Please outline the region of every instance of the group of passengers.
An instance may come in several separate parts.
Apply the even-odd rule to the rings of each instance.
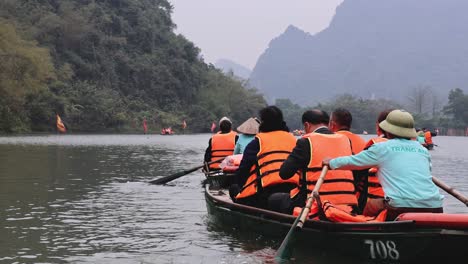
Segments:
[[[259,112],[260,120],[250,119],[238,128],[239,134],[232,131],[232,123],[227,117],[220,120],[220,131],[211,138],[205,154],[205,160],[213,170],[219,167],[219,163],[215,161],[221,157],[233,154],[235,147],[243,156],[228,193],[234,202],[294,215],[297,210],[305,206],[306,200],[314,188],[324,166],[330,167],[319,190],[319,199],[315,204],[310,217],[324,218],[324,208],[333,208],[346,214],[363,216],[367,222],[374,219],[393,220],[402,212],[428,212],[441,213],[443,197],[432,180],[431,171],[431,160],[428,150],[415,140],[417,136],[412,115],[404,110],[387,110],[380,113],[377,119],[376,126],[377,137],[371,139],[366,143],[364,139],[351,132],[352,116],[348,110],[340,108],[333,111],[330,117],[325,111],[318,109],[308,110],[303,113],[302,118],[305,134],[299,139],[290,133],[280,109],[275,106],[267,106]]]
[[[417,141],[423,145],[423,146],[429,150],[432,150],[434,146],[434,144],[432,138],[432,137],[437,135],[438,134],[438,130],[437,130],[434,132],[433,132],[426,128],[421,128],[423,129],[416,129],[417,135]]]

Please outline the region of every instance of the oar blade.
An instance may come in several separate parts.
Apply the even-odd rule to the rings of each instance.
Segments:
[[[184,175],[189,174],[185,171],[184,171],[172,175],[160,178],[150,181],[148,182],[151,184],[161,185],[171,181],[180,177]]]
[[[206,165],[204,164],[199,166],[198,166],[184,171],[173,174],[172,175],[156,179],[150,181],[147,183],[161,185],[181,177],[197,170],[200,169]],[[208,165],[213,163],[218,162],[224,159],[225,158],[221,158],[207,163]]]
[[[276,253],[275,257],[275,261],[279,262],[284,261],[290,260],[292,256],[293,246],[294,243],[296,230],[301,229],[309,214],[312,205],[315,199],[315,194],[319,195],[317,194],[323,182],[328,171],[328,166],[323,166],[320,176],[313,190],[311,195],[307,198],[306,205],[302,209],[300,214],[296,218],[286,236],[283,240],[282,243]]]
[[[279,263],[281,263],[284,261],[290,260],[293,254],[293,248],[295,236],[294,235],[296,228],[291,228],[278,249],[275,256],[275,261]],[[293,225],[294,225],[298,223],[294,223]]]

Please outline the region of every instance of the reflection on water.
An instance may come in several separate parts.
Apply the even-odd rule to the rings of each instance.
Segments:
[[[66,262],[87,263],[272,263],[272,257],[281,240],[239,231],[215,222],[207,215],[201,182],[204,176],[198,171],[162,186],[145,184],[149,180],[201,165],[209,134],[180,136],[136,135],[58,136],[0,137],[0,244],[0,263],[62,263]],[[435,137],[435,143],[439,145],[432,153],[434,175],[463,193],[468,195],[468,181],[466,177],[468,138],[454,137]],[[446,193],[445,208],[448,213],[467,213],[466,207]],[[311,259],[298,255],[297,263],[307,260],[316,263],[324,262],[320,259]]]

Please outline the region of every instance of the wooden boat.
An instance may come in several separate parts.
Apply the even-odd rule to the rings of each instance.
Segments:
[[[235,155],[231,155],[226,157],[222,162],[224,166],[220,166],[220,169],[210,169],[207,163],[204,167],[202,172],[206,175],[207,182],[211,183],[213,187],[220,188],[226,188],[233,183],[232,180],[235,173],[238,168],[240,163],[242,159],[242,154]]]
[[[212,187],[217,188],[226,188],[230,185],[232,184],[232,179],[235,173],[233,172],[228,172],[221,170],[206,170],[206,168],[202,171],[205,175],[207,181]]]
[[[433,150],[434,146],[434,144],[423,144],[424,147],[429,150]]]
[[[174,130],[173,132],[172,128],[168,127],[170,128],[164,128],[162,129],[160,134],[163,135],[172,135],[174,134]]]
[[[357,260],[362,263],[464,263],[468,261],[464,252],[468,243],[468,214],[425,214],[407,213],[405,217],[397,221],[365,223],[341,223],[316,220],[307,220],[301,230],[297,232],[294,254],[316,254],[332,256],[340,256],[347,260],[346,264]],[[230,227],[236,227],[238,231],[253,232],[276,239],[279,245],[289,230],[295,219],[294,216],[239,204],[233,203],[226,190],[207,184],[205,188],[205,195],[208,213],[217,222]]]

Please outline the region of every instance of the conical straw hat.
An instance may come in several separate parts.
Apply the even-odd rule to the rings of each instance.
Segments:
[[[250,118],[247,120],[239,126],[237,127],[237,131],[244,134],[251,134],[253,135],[258,133],[259,131],[259,123],[256,119],[252,118]]]

